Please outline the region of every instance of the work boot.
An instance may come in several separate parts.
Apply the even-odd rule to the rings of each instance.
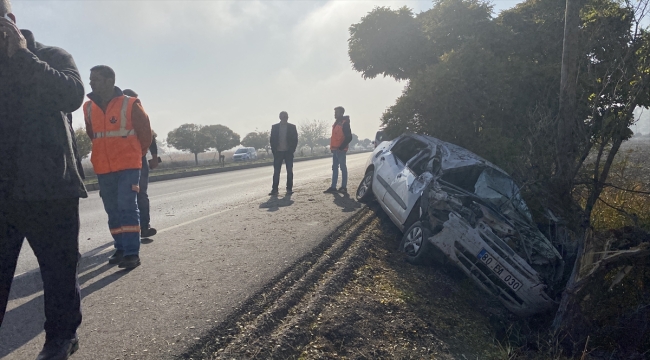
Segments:
[[[276,189],[274,189],[267,195],[274,196],[279,194],[279,191]]]
[[[347,194],[347,189],[346,187],[342,187],[338,189],[338,192],[343,194]]]
[[[124,251],[122,250],[116,250],[113,255],[111,255],[108,259],[108,263],[111,264],[118,264],[123,260],[124,256]]]
[[[67,360],[71,355],[77,351],[79,347],[77,334],[75,334],[73,338],[67,339],[53,338],[55,339],[47,339],[44,345],[42,350],[39,354],[36,360]]]
[[[141,237],[147,237],[154,236],[157,232],[158,231],[154,228],[148,227],[141,229]]]
[[[336,188],[331,187],[329,188],[322,193],[335,193],[337,191]]]
[[[141,265],[140,259],[138,255],[126,255],[120,263],[118,268],[130,269],[128,270],[133,269]]]

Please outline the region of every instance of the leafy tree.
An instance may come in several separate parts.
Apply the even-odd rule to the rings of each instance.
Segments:
[[[264,149],[268,152],[270,148],[270,144],[269,142],[270,138],[270,134],[269,130],[264,132],[252,132],[248,134],[242,139],[241,144],[247,147],[253,147],[256,149]]]
[[[326,138],[327,132],[329,127],[327,123],[321,120],[313,120],[300,123],[298,129],[300,142],[304,145],[310,147],[311,153],[313,155],[313,148],[318,145],[323,144],[323,139],[325,139],[329,145],[329,139]]]
[[[349,145],[350,148],[354,147],[358,142],[359,144],[359,139],[357,135],[353,133],[352,135],[352,139]]]
[[[167,143],[177,149],[183,151],[189,151],[195,155],[195,162],[198,166],[198,154],[205,152],[212,146],[213,140],[205,130],[203,126],[195,124],[184,124],[179,127],[169,132],[167,138]]]
[[[364,147],[367,147],[371,145],[372,144],[372,140],[371,140],[367,138],[366,138],[362,140],[361,143]]]
[[[222,152],[223,151],[228,150],[240,144],[240,135],[234,132],[229,128],[223,125],[216,124],[218,125],[208,125],[203,128],[204,132],[211,138],[210,147],[216,149],[220,157]]]
[[[558,124],[560,78],[566,0],[527,0],[493,18],[491,4],[478,0],[435,0],[432,9],[415,15],[406,9],[377,8],[350,27],[349,54],[354,67],[365,79],[381,75],[408,81],[403,93],[382,117],[386,135],[391,138],[407,131],[429,134],[472,150],[502,167],[524,184],[523,191],[535,208],[551,208],[563,217],[581,240],[584,227],[588,229],[592,209],[599,199],[620,144],[632,135],[629,127],[635,121],[634,109],[650,106],[650,35],[641,21],[648,10],[649,1],[582,0],[583,7],[580,14],[578,76],[574,79],[577,89],[574,100],[577,104],[568,136],[561,136]],[[561,153],[555,143],[560,138],[569,139],[571,151]],[[558,172],[558,163],[567,164],[568,168]],[[578,190],[583,203],[576,202]],[[585,166],[591,154],[594,161]],[[575,295],[577,287],[569,291]]]
[[[79,155],[82,159],[86,158],[92,150],[92,141],[88,136],[84,128],[79,128],[75,130],[76,143]]]

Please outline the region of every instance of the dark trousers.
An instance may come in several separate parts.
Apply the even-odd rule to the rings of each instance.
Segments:
[[[293,162],[294,156],[292,152],[288,151],[276,151],[273,153],[274,159],[274,169],[272,190],[278,190],[281,170],[283,161],[284,161],[287,173],[287,177],[286,188],[290,191],[293,187]]]
[[[34,252],[39,263],[44,290],[45,322],[44,327],[47,338],[71,338],[75,333],[82,320],[80,297],[80,291],[77,278],[77,268],[80,256],[78,240],[79,232],[79,201],[77,198],[34,202],[12,201],[1,200],[0,207],[0,325],[3,320],[18,258],[24,238],[26,238]]]
[[[149,168],[146,156],[142,158],[142,166],[140,175],[139,186],[139,191],[137,195],[137,202],[140,213],[140,225],[142,229],[148,229],[150,226],[150,204],[148,194],[149,172]]]

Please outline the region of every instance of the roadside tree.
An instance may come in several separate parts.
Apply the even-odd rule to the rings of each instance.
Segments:
[[[353,132],[352,137],[352,139],[350,143],[349,142],[349,147],[352,148],[357,144],[359,143],[359,137],[355,134]]]
[[[215,149],[220,157],[223,151],[231,149],[236,146],[240,144],[240,135],[236,133],[226,126],[217,124],[218,125],[208,125],[203,128],[204,133],[211,139],[210,147]]]
[[[88,136],[84,128],[79,128],[75,130],[76,143],[79,155],[82,159],[86,158],[92,150],[92,141]]]
[[[183,151],[189,151],[195,155],[195,162],[198,166],[198,154],[205,152],[212,146],[212,140],[201,125],[193,124],[184,124],[168,133],[167,139],[167,143],[177,149]]]
[[[323,139],[327,137],[328,124],[321,120],[313,120],[311,121],[307,121],[300,123],[298,129],[300,142],[302,145],[310,147],[311,154],[313,154],[313,148],[321,144]]]
[[[269,138],[270,140],[270,134],[269,130],[264,132],[252,132],[248,134],[242,139],[241,144],[247,147],[253,147],[256,149],[265,149],[268,154],[270,147]]]

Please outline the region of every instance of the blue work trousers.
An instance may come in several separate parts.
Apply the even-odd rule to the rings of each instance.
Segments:
[[[332,171],[333,169],[331,188],[336,188],[337,185],[339,168],[340,166],[341,172],[342,181],[340,187],[347,188],[348,175],[346,161],[346,151],[342,150],[332,150],[333,160]]]
[[[138,255],[140,246],[140,224],[139,211],[136,199],[139,187],[140,169],[129,169],[106,174],[98,175],[98,181],[100,189],[100,193],[108,219],[109,228],[113,237],[116,250],[122,250],[125,255]]]

